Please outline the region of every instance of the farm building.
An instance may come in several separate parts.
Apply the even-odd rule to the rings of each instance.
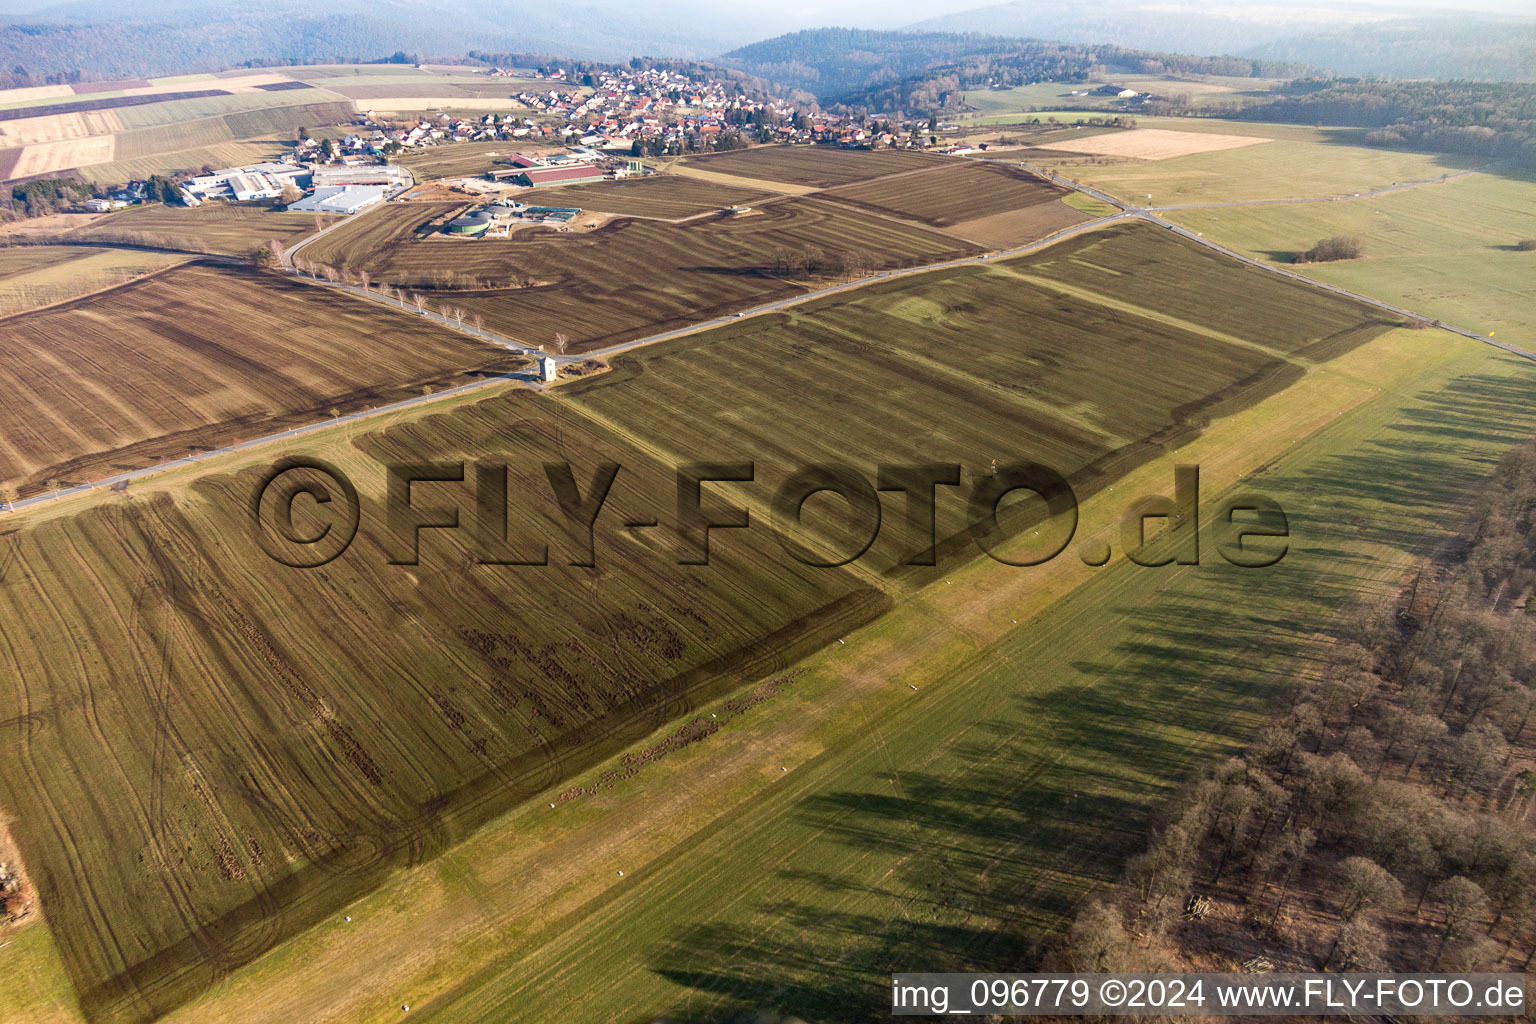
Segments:
[[[452,220],[446,226],[446,234],[462,237],[478,237],[484,235],[493,225],[496,219],[490,212],[483,210],[478,210]]]
[[[349,215],[382,201],[389,190],[386,186],[374,185],[320,186],[311,196],[287,206],[289,211],[327,213]]]
[[[577,164],[560,167],[531,168],[514,177],[514,181],[525,186],[536,187],[579,184],[602,181],[604,177],[603,172],[594,166]]]

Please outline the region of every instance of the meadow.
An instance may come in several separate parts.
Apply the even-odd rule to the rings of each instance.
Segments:
[[[538,228],[519,230],[507,239],[461,240],[441,236],[417,237],[417,229],[454,208],[440,204],[397,204],[369,214],[302,249],[302,259],[371,274],[372,281],[425,292],[434,307],[461,308],[488,326],[531,345],[548,346],[558,333],[567,335],[574,353],[694,323],[832,280],[837,258],[846,255],[866,270],[918,265],[979,251],[973,244],[917,226],[866,216],[833,203],[787,198],[740,217],[705,218],[682,225],[622,218],[589,232],[567,233]],[[776,258],[783,253],[797,258],[810,247],[820,253],[823,265],[814,278],[776,273]]]
[[[191,251],[242,256],[251,254],[274,240],[287,246],[317,231],[317,215],[302,212],[290,213],[270,203],[210,203],[194,208],[151,204],[132,207],[115,212],[71,233],[70,238],[125,242],[186,249]],[[321,216],[319,227],[331,219]]]
[[[1341,359],[1352,379],[1328,382],[1335,407],[1314,406],[1299,436],[1259,417],[1235,419],[1222,448],[1249,448],[1238,487],[1276,498],[1291,517],[1290,553],[1276,567],[1254,572],[1211,563],[1146,570],[1120,560],[1041,610],[1038,575],[1009,581],[1003,568],[976,563],[806,665],[810,671],[762,716],[683,765],[664,765],[553,823],[526,816],[551,855],[577,856],[578,844],[625,829],[627,840],[591,859],[587,903],[523,909],[541,927],[464,984],[444,984],[441,975],[400,981],[362,1007],[380,1021],[389,1002],[411,1001],[413,1017],[456,1022],[535,1022],[567,1002],[572,977],[582,978],[584,1020],[652,1015],[690,1024],[755,1015],[875,1022],[889,1018],[889,972],[914,963],[933,970],[1016,971],[1039,964],[1040,942],[1059,931],[1093,890],[1119,877],[1125,857],[1143,848],[1151,814],[1181,782],[1243,748],[1297,675],[1315,671],[1329,640],[1323,628],[1369,597],[1389,593],[1469,509],[1467,496],[1505,450],[1536,428],[1536,383],[1527,364],[1461,339],[1411,340],[1404,331],[1384,354]],[[371,917],[410,894],[445,913],[505,875],[488,844],[470,843],[442,880],[423,872],[357,909]],[[725,771],[734,759],[751,759],[735,781],[730,809],[653,841],[657,802],[685,780]],[[334,966],[361,948],[336,930],[306,945]],[[1163,462],[1151,488],[1165,490],[1173,461],[1206,462],[1215,452],[1198,444]],[[987,604],[985,619],[963,609],[966,602]],[[599,868],[624,864],[622,880]]]
[[[656,175],[634,179],[543,189],[522,198],[532,205],[581,208],[622,215],[672,220],[716,212],[731,206],[757,204],[770,197],[769,193],[674,175]]]
[[[925,153],[889,150],[874,151],[841,149],[825,146],[790,145],[773,145],[741,150],[687,157],[683,162],[686,166],[710,172],[819,188],[831,187],[918,168],[936,163],[943,158]]]
[[[1279,80],[1212,76],[1182,78],[1140,74],[1111,75],[1090,83],[1038,83],[1005,89],[973,90],[964,94],[963,101],[971,110],[958,118],[963,122],[996,122],[1015,115],[1072,108],[1076,110],[1120,113],[1124,110],[1123,102],[1112,96],[1086,95],[1072,96],[1073,92],[1091,91],[1108,83],[1165,98],[1186,96],[1195,108],[1247,101],[1248,97],[1265,95]]]
[[[1536,253],[1517,251],[1520,240],[1536,238],[1536,179],[1502,174],[1481,174],[1377,197],[1316,204],[1236,207],[1169,212],[1166,217],[1246,255],[1283,265],[1308,276],[1486,334],[1529,348],[1536,348],[1536,315],[1531,299]],[[1290,266],[1294,256],[1324,238],[1338,235],[1358,238],[1364,250],[1362,259]]]
[[[1314,369],[1289,354],[1346,331],[1380,335],[1388,327],[1354,304],[1317,295],[1314,316],[1275,352],[1224,336],[1223,309],[1238,299],[1190,283],[1212,310],[1180,326],[1131,308],[1093,267],[1079,266],[1074,286],[1100,296],[1072,301],[1016,283],[1024,259],[879,284],[622,357],[611,372],[540,396],[508,391],[364,432],[341,427],[312,441],[353,475],[372,502],[358,543],[318,573],[281,569],[251,537],[247,505],[266,454],[165,490],[152,483],[81,510],[44,511],[13,535],[0,610],[30,642],[0,649],[12,688],[0,688],[0,717],[19,737],[0,751],[0,779],[15,796],[15,834],[45,896],[57,950],[91,1020],[133,1020],[177,1005],[304,928],[301,945],[334,933],[339,908],[415,864],[452,887],[468,868],[448,848],[537,791],[582,821],[625,779],[689,752],[713,730],[701,706],[730,720],[769,700],[773,722],[818,731],[791,666],[817,648],[857,651],[857,630],[905,597],[932,611],[920,587],[956,584],[972,614],[986,606],[972,549],[945,545],[938,567],[892,574],[887,561],[912,547],[891,506],[892,538],[852,570],[805,569],[786,556],[765,524],[715,537],[710,567],[683,571],[668,533],[620,528],[625,521],[672,521],[676,462],[750,458],[760,467],[752,488],[727,490],[757,517],[784,472],[815,462],[960,462],[973,482],[997,459],[1035,458],[1070,476],[1083,497],[1100,494],[1145,463],[1197,441],[1213,419],[1248,410]],[[1071,732],[1073,700],[1053,700],[1049,721],[1065,735],[1050,746],[1019,672],[1074,679],[1036,666],[1035,657],[1104,657],[1103,633],[1085,631],[1071,646],[1041,642],[992,661],[983,692],[859,729],[823,803],[807,808],[792,796],[818,775],[797,772],[816,747],[770,740],[741,759],[751,776],[785,777],[791,801],[761,800],[743,835],[780,827],[787,844],[740,843],[711,863],[735,873],[745,855],[780,863],[812,843],[826,871],[848,876],[835,890],[885,905],[866,885],[894,860],[900,898],[931,883],[1014,886],[1024,866],[1082,862],[1081,851],[1050,830],[1009,826],[1004,868],[984,871],[988,850],[940,869],[934,818],[910,817],[924,801],[946,818],[980,785],[972,774],[1033,756],[1054,767],[1004,819],[1063,799],[1059,786],[1095,748]],[[536,557],[539,538],[551,537],[552,564],[523,570],[474,565],[474,533],[427,534],[418,565],[387,565],[400,549],[377,514],[383,461],[505,457],[513,466],[509,557]],[[718,947],[671,916],[645,922],[650,900],[613,903],[615,915],[644,927],[600,948],[647,1005],[682,993],[715,956],[756,949],[746,934],[762,898],[814,896],[827,878],[807,860],[792,875],[748,869],[725,900],[716,868],[671,906],[723,931]],[[623,466],[591,571],[566,565],[582,548],[556,527],[540,462],[574,458],[583,489],[593,464],[609,458]],[[841,670],[859,711],[875,677],[884,697],[921,701],[938,665],[974,676],[968,628],[948,637],[903,621],[901,650],[929,662],[919,670]],[[850,831],[834,795],[845,785],[878,785],[894,822],[916,845],[858,851],[851,840],[882,827],[878,815]],[[299,998],[294,1015],[315,1020],[310,1000],[357,999],[377,1008],[345,1019],[400,1013],[394,987],[338,985],[332,973],[326,993],[265,985],[260,1013]],[[831,899],[827,916],[803,925],[810,941],[883,942],[904,924],[875,929]],[[509,926],[541,961],[524,979],[533,986],[600,922],[583,919],[566,939]],[[972,920],[975,957],[997,955],[996,904]],[[650,733],[653,742],[594,782],[582,772]],[[1180,742],[1207,722],[1203,708],[1184,715],[1167,749],[1197,755]],[[424,505],[470,500],[466,486],[428,485]],[[842,969],[864,979],[887,964],[859,948]],[[1119,712],[1166,716],[1176,692],[1159,687],[1155,700]],[[810,905],[765,923],[771,949]],[[525,887],[501,883],[480,893],[486,913]],[[1036,718],[1028,749],[1005,741],[1021,728],[1011,716]],[[1111,241],[1132,251],[1156,229],[1138,228]],[[1186,281],[1196,280],[1204,254],[1184,246]],[[471,960],[489,963],[502,941],[479,945]],[[951,533],[956,503],[945,500],[938,526]],[[560,871],[558,877],[584,892],[591,878]],[[951,778],[959,785],[946,801],[929,792]],[[692,841],[702,852],[719,843],[707,829]],[[360,930],[390,924],[357,910]],[[620,994],[594,984],[595,1006]],[[396,915],[432,907],[406,898]],[[364,956],[343,974],[386,962]],[[542,1001],[526,1017],[549,1019]]]
[[[1479,164],[1472,158],[1364,146],[1363,132],[1351,129],[1319,128],[1215,119],[1137,117],[1138,127],[1182,132],[1270,138],[1265,144],[1150,161],[1068,153],[1044,148],[1028,150],[1020,157],[1128,200],[1155,205],[1318,197],[1370,191],[1406,182],[1431,179]]]
[[[0,427],[0,485],[28,494],[44,490],[50,483],[88,480],[362,408],[510,368],[522,361],[507,352],[338,293],[276,276],[194,264],[81,300],[6,320],[7,357],[0,369],[0,380],[9,395]]]

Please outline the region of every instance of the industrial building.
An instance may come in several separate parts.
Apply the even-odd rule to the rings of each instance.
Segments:
[[[350,215],[384,200],[390,189],[381,185],[345,185],[317,187],[312,195],[286,207],[290,211]]]
[[[512,179],[517,183],[531,187],[540,187],[579,184],[604,181],[604,173],[599,169],[590,165],[577,164],[558,167],[546,167],[526,169]]]
[[[388,188],[400,187],[412,184],[414,180],[409,170],[397,164],[345,166],[317,166],[312,169],[313,184],[316,188],[333,186],[364,185],[384,186]]]
[[[295,164],[275,163],[265,163],[242,167],[221,169],[206,175],[195,176],[178,183],[183,199],[194,206],[211,199],[246,201],[278,198],[286,185],[298,183],[309,175],[308,169]]]

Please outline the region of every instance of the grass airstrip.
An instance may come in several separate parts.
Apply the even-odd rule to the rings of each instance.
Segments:
[[[18,515],[0,541],[3,621],[0,772],[11,829],[43,895],[45,923],[15,933],[0,1013],[7,1022],[99,1021],[394,1020],[543,1021],[573,1012],[572,979],[581,978],[580,1018],[709,1021],[741,1011],[880,1020],[891,969],[1012,969],[1139,843],[1148,808],[1193,770],[1242,744],[1278,687],[1313,663],[1328,623],[1352,600],[1385,586],[1452,526],[1461,497],[1536,420],[1533,365],[1441,331],[1396,329],[1393,317],[1233,263],[1146,225],[1119,225],[1012,260],[881,283],[628,354],[608,373],[541,395],[498,388],[349,426]],[[1057,561],[1029,570],[978,558],[960,529],[964,490],[941,489],[941,566],[892,571],[910,539],[895,495],[872,554],[844,569],[809,569],[791,560],[768,527],[771,483],[805,462],[958,462],[968,484],[1014,458],[1036,458],[1069,475],[1085,502],[1077,539]],[[432,276],[427,251],[549,280],[550,266],[580,273],[582,306],[541,312],[540,335],[637,303],[652,323],[668,314],[640,267],[753,279],[778,247],[877,243],[924,262],[955,240],[819,199],[787,199],[749,217],[702,221],[716,236],[685,265],[658,240],[693,225],[620,222],[659,233],[608,252],[565,247],[592,234],[464,243],[415,237],[431,209],[370,213],[331,258]],[[1174,463],[1200,464],[1206,522],[1235,487],[1276,497],[1291,518],[1290,554],[1270,570],[1236,570],[1207,537],[1200,566],[1130,566],[1114,523],[1135,496],[1169,491]],[[289,451],[327,458],[354,476],[368,506],[353,549],[318,571],[276,566],[252,536],[248,503],[264,470]],[[371,320],[343,295],[287,303],[300,322],[268,323],[212,283],[252,365],[225,360],[165,386],[217,408],[283,367],[267,340],[299,332],[313,377],[366,358],[401,318]],[[489,457],[511,463],[507,531],[424,532],[421,565],[404,565],[379,511],[383,462]],[[669,530],[678,461],[748,459],[762,467],[755,484],[710,489],[751,509],[754,529],[717,532],[709,567],[680,567]],[[571,460],[582,496],[605,458],[622,467],[590,570],[576,565],[584,544],[561,527],[541,462]],[[147,326],[155,344],[202,354],[208,332],[136,284],[115,322]],[[742,179],[837,180],[851,167],[767,149],[770,167],[736,166]],[[467,503],[470,484],[417,484],[421,504]],[[423,326],[410,323],[416,343],[386,342],[387,367],[418,354]],[[478,553],[536,562],[548,537],[550,566],[475,565]],[[840,539],[836,510],[817,504],[812,533]],[[358,330],[334,350],[315,347],[339,320]],[[67,391],[75,364],[37,370]],[[1114,557],[1102,570],[1083,563],[1107,543]],[[86,374],[87,388],[108,393],[121,381]],[[160,276],[234,274],[192,266]],[[1006,550],[1037,545],[1024,526]]]
[[[947,544],[942,567],[890,574],[886,563],[914,544],[897,528],[865,565],[811,570],[786,557],[769,529],[718,539],[710,567],[684,568],[665,532],[603,531],[596,571],[569,566],[583,547],[558,527],[540,462],[571,458],[583,489],[597,460],[625,466],[613,503],[627,521],[668,520],[674,491],[670,467],[687,460],[756,459],[764,488],[804,463],[957,461],[974,482],[994,459],[1035,458],[1070,476],[1083,495],[1104,491],[1140,465],[1197,438],[1212,420],[1248,409],[1392,326],[1370,310],[1240,268],[1224,280],[1206,252],[1138,225],[1015,261],[882,284],[624,358],[613,373],[539,397],[515,391],[355,438],[347,459],[376,503],[383,462],[499,457],[513,465],[513,517],[504,540],[491,545],[471,534],[428,538],[420,566],[398,566],[400,546],[373,514],[353,549],[315,574],[275,565],[256,543],[248,516],[258,470],[207,472],[188,491],[129,493],[74,516],[49,515],[10,540],[13,584],[0,591],[0,609],[28,641],[4,651],[13,681],[0,713],[19,741],[0,755],[0,778],[15,797],[15,835],[33,869],[64,964],[92,1020],[136,1020],[172,1010],[233,971],[548,787],[561,788],[598,760],[749,682],[780,680],[762,699],[794,685],[793,664],[887,612],[893,599],[965,564]],[[1176,262],[1175,280],[1210,280],[1171,313],[1138,305],[1142,293],[1117,287],[1117,267]],[[1295,311],[1290,324],[1234,336],[1230,289]],[[473,566],[476,552],[537,562],[544,537],[554,557],[549,567]],[[938,524],[944,536],[957,531],[950,507]],[[464,488],[437,484],[436,502]],[[1048,283],[1025,289],[1021,273]]]
[[[1364,294],[1529,348],[1536,348],[1536,310],[1531,302],[1536,271],[1536,252],[1518,250],[1521,240],[1536,239],[1536,180],[1497,170],[1381,196],[1315,204],[1276,206],[1241,206],[1168,212],[1167,217],[1234,250]],[[1292,259],[1322,238],[1336,235],[1357,237],[1364,253],[1360,259],[1327,263],[1290,265]]]

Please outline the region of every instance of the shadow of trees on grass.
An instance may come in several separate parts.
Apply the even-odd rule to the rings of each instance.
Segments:
[[[1059,606],[1031,629],[1046,631],[1025,653],[994,647],[980,672],[1013,672],[1030,692],[978,709],[978,720],[940,750],[885,771],[872,770],[805,798],[794,811],[797,822],[850,856],[831,864],[801,862],[771,874],[773,896],[675,931],[651,957],[651,969],[691,993],[662,1017],[679,1024],[748,1020],[759,1013],[819,1020],[888,1020],[890,973],[898,971],[996,971],[1034,968],[1045,936],[1074,911],[1086,888],[1118,878],[1125,857],[1139,848],[1162,795],[1201,768],[1243,747],[1256,720],[1289,687],[1301,666],[1320,660],[1325,637],[1368,585],[1372,545],[1422,556],[1460,523],[1469,490],[1492,470],[1501,449],[1526,438],[1536,404],[1536,367],[1512,377],[1476,373],[1419,396],[1392,424],[1347,448],[1261,473],[1250,484],[1281,501],[1291,518],[1292,553],[1266,570],[1241,570],[1218,562],[1212,546],[1203,565],[1168,574],[1153,588],[1102,589],[1113,610],[1098,636],[1073,640],[1073,612]]]

